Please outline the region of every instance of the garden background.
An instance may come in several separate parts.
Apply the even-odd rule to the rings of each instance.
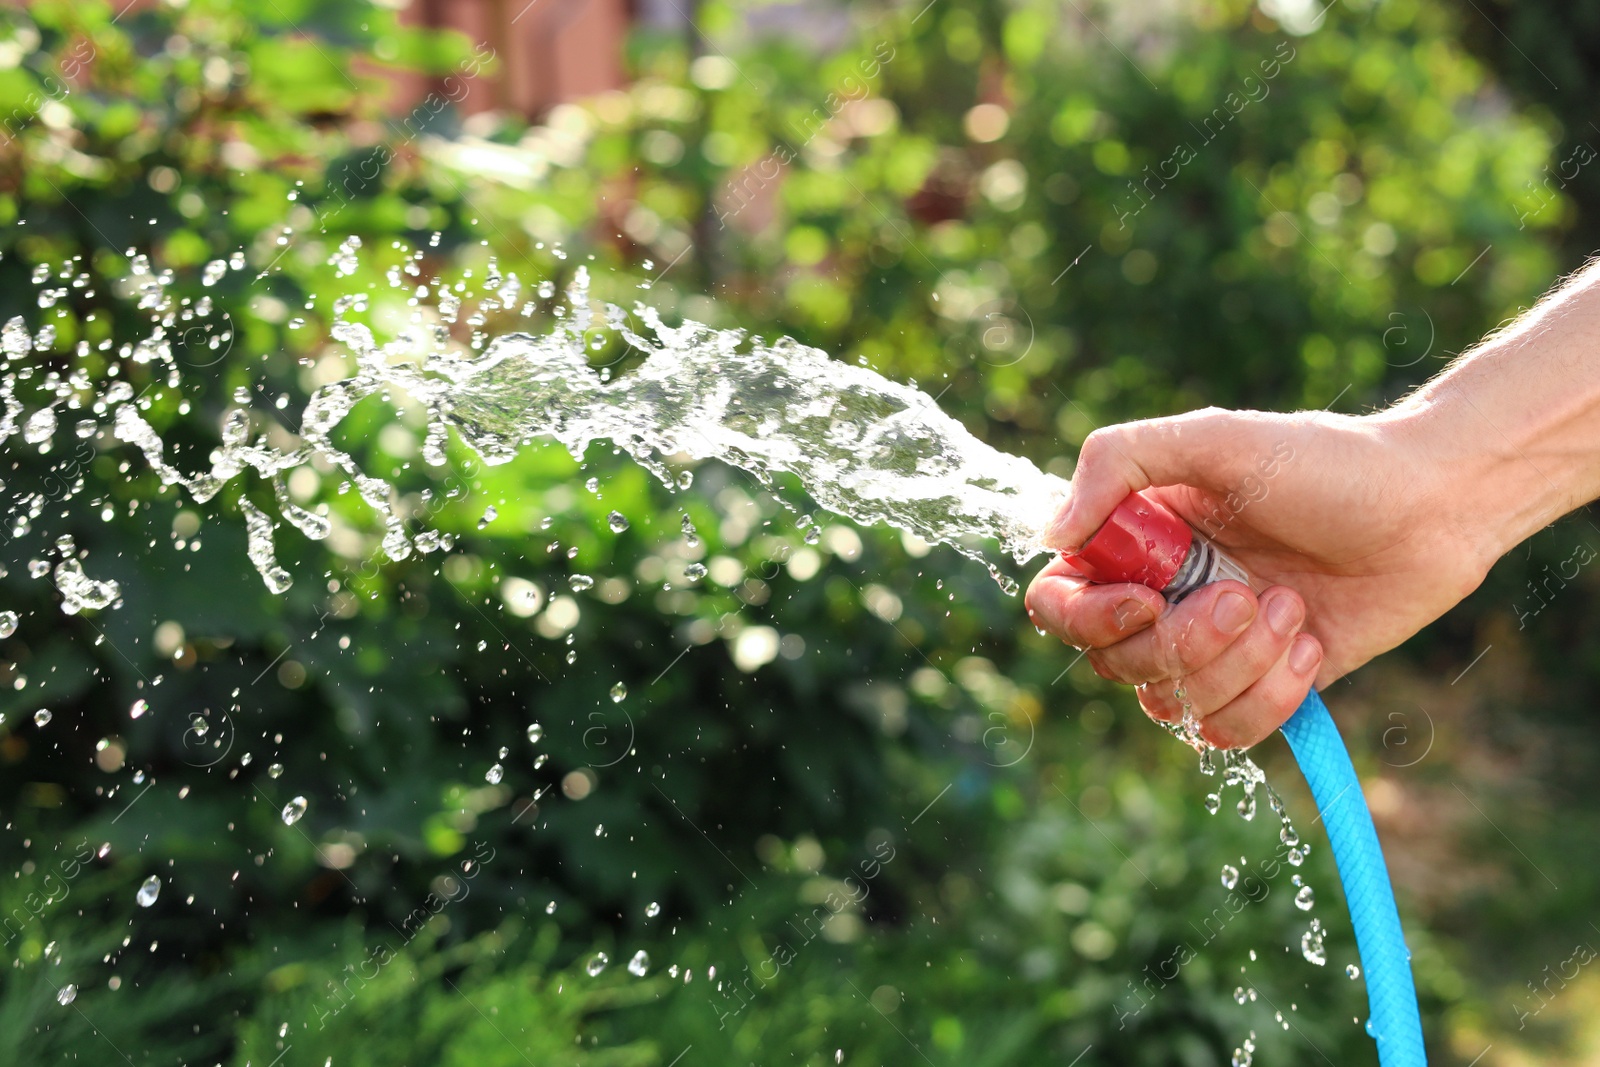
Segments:
[[[288,490],[335,521],[325,542],[278,533],[292,589],[270,594],[247,560],[240,494],[271,510],[272,487],[248,480],[196,505],[103,428],[47,454],[11,438],[3,599],[22,624],[1,646],[0,1062],[265,1065],[1222,1064],[1253,1029],[1258,1063],[1375,1063],[1332,860],[1280,740],[1257,753],[1313,848],[1235,913],[1217,876],[1223,863],[1279,857],[1274,820],[1206,814],[1196,760],[1056,641],[1037,635],[984,569],[950,551],[824,516],[814,544],[759,484],[711,464],[675,493],[602,445],[580,462],[551,446],[488,469],[457,443],[443,469],[420,463],[421,415],[370,401],[340,431],[367,471],[392,475],[417,520],[457,538],[451,552],[388,562],[366,505],[307,477]],[[375,329],[401,315],[384,275],[420,248],[426,273],[514,271],[529,288],[591,270],[597,296],[767,337],[786,334],[925,389],[979,436],[1064,475],[1093,427],[1212,404],[1363,412],[1399,395],[1583,262],[1600,241],[1598,3],[1428,0],[1112,3],[1002,0],[772,5],[682,0],[680,25],[640,19],[625,37],[626,85],[529,114],[459,108],[467,82],[504,73],[495,42],[403,24],[392,3],[289,0],[112,5],[60,0],[0,10],[0,316],[56,329],[38,368],[87,391],[116,363],[137,388],[155,371],[98,344],[138,335],[125,292],[132,248],[173,272],[175,294],[212,299],[228,330],[173,333],[183,380],[145,410],[181,466],[203,466],[237,388],[287,441],[309,392],[351,369],[328,329],[335,297],[368,290]],[[1356,758],[1397,881],[1434,1063],[1600,1064],[1598,914],[1600,614],[1592,568],[1600,534],[1583,513],[1539,534],[1448,617],[1327,694]],[[66,531],[124,591],[122,607],[70,617],[28,564],[46,553]],[[106,294],[40,307],[32,274],[75,257]],[[1301,960],[1291,873],[1316,887],[1329,965]],[[203,265],[239,251],[249,267],[207,286]],[[351,277],[329,263],[350,234],[365,246]],[[612,343],[592,355],[621,374],[637,359]],[[47,501],[44,521],[17,524],[22,499]],[[396,104],[397,71],[427,90]],[[162,890],[148,909],[134,894],[154,874]],[[296,795],[309,807],[291,826],[278,813]]]

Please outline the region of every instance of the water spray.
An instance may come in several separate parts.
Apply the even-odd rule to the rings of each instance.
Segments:
[[[1425,1067],[1426,1056],[1410,961],[1381,846],[1350,757],[1324,702],[1313,688],[1282,729],[1315,800],[1333,852],[1345,895],[1367,984],[1370,1012],[1367,1031],[1376,1043],[1382,1067]],[[1139,583],[1164,594],[1171,603],[1209,583],[1230,578],[1250,584],[1249,574],[1162,504],[1138,493],[1130,494],[1079,551],[1064,558],[1093,583]]]

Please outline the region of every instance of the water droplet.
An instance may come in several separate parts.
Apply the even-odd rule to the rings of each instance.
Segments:
[[[1299,844],[1299,839],[1297,831],[1289,824],[1285,822],[1280,831],[1280,841],[1286,846],[1293,847]]]
[[[45,444],[51,440],[57,428],[57,416],[53,408],[43,408],[33,414],[24,425],[23,434],[24,440],[32,444]]]
[[[810,527],[805,530],[802,536],[803,541],[808,545],[814,545],[820,542],[821,536],[820,528],[816,527]]]
[[[1348,964],[1345,970],[1348,978],[1352,980],[1359,979],[1361,972],[1359,966],[1352,964]]]
[[[477,525],[478,530],[483,530],[498,517],[498,512],[495,506],[489,505],[485,510]]]
[[[306,812],[308,803],[304,796],[296,796],[285,805],[281,813],[282,821],[287,825],[292,825],[300,820]]]
[[[1221,870],[1221,882],[1225,888],[1231,890],[1236,886],[1239,876],[1239,871],[1233,866],[1229,864],[1225,864]]]
[[[661,911],[661,907],[658,902],[653,902],[647,906],[645,912],[646,916],[650,918],[657,917]]]
[[[33,720],[37,727],[44,727],[50,722],[53,716],[51,712],[47,709],[40,709],[33,715]]]
[[[1253,782],[1247,782],[1244,794],[1238,802],[1236,809],[1239,815],[1247,821],[1253,820],[1256,813],[1256,801]]]
[[[543,729],[540,723],[536,722],[531,724],[527,727],[526,734],[528,741],[536,744],[542,739],[543,733]]]
[[[556,910],[557,906],[556,901],[552,900],[545,906],[545,913],[548,915],[553,914]]]
[[[354,274],[359,267],[359,258],[357,252],[361,246],[361,241],[359,237],[351,235],[340,244],[338,251],[327,260],[328,264],[335,266],[337,274],[342,277]]]
[[[1308,961],[1320,967],[1326,964],[1326,952],[1324,946],[1324,937],[1319,919],[1311,919],[1310,927],[1302,936],[1301,941],[1302,955]]]
[[[137,719],[143,716],[149,709],[148,702],[141,698],[134,701],[130,708],[129,712],[130,718]]]
[[[18,627],[19,618],[16,612],[12,611],[0,612],[0,639],[8,638],[14,635]]]
[[[56,998],[59,1005],[66,1006],[72,1004],[76,997],[78,990],[75,984],[68,983],[59,989]]]
[[[843,1060],[843,1050],[841,1048],[836,1050],[834,1059],[836,1064],[842,1064]]]
[[[284,766],[280,763],[274,763],[269,766],[267,772],[270,778],[276,779],[281,776],[284,770]]]
[[[692,487],[694,476],[693,472],[686,470],[679,473],[677,480],[677,484],[680,489],[686,490]]]
[[[1204,803],[1206,809],[1209,814],[1216,815],[1220,808],[1221,800],[1220,795],[1216,793],[1211,793],[1206,796]]]
[[[487,770],[485,780],[491,784],[499,784],[504,776],[504,769],[501,764],[497,763]]]
[[[643,977],[647,973],[650,961],[647,952],[639,949],[631,958],[627,966],[628,972],[637,977]]]
[[[532,762],[533,769],[537,770],[543,767],[549,759],[549,753],[542,753]]]
[[[684,572],[687,579],[692,582],[697,581],[704,577],[708,572],[707,567],[701,563],[695,562],[687,565]]]
[[[160,877],[152,875],[142,883],[136,895],[136,899],[139,906],[147,908],[152,906],[158,899],[161,886]]]
[[[597,952],[586,964],[585,969],[588,975],[592,977],[598,976],[609,964],[609,958],[605,952]]]
[[[1238,1004],[1243,1005],[1247,1003],[1248,997],[1246,990],[1241,986],[1234,991],[1233,997]]]
[[[590,576],[582,574],[569,575],[568,583],[573,592],[579,592],[587,590],[593,587],[594,583],[594,579]]]
[[[1311,886],[1303,886],[1296,894],[1294,900],[1297,907],[1301,910],[1309,910],[1314,906],[1315,898],[1314,892]]]
[[[607,521],[608,525],[612,532],[619,534],[629,529],[630,525],[629,521],[623,514],[614,510],[609,513]]]
[[[626,698],[628,691],[626,686],[623,682],[618,682],[609,689],[610,697],[613,703],[620,703]]]

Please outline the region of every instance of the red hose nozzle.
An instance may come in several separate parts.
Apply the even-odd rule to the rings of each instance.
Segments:
[[[1063,553],[1063,558],[1077,571],[1092,582],[1141,584],[1157,591],[1165,590],[1189,555],[1195,536],[1189,525],[1167,507],[1136,492],[1129,495],[1116,507],[1106,521],[1076,553]]]

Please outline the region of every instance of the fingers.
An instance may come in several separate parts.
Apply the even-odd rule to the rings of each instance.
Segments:
[[[1281,586],[1268,589],[1261,596],[1259,609],[1252,623],[1214,659],[1181,679],[1186,695],[1195,716],[1203,718],[1226,706],[1266,674],[1284,655],[1305,619],[1304,602],[1293,590]],[[1176,721],[1181,715],[1181,703],[1173,694],[1173,684],[1148,686],[1140,695],[1141,703],[1152,717],[1166,721]]]
[[[1261,678],[1225,707],[1202,720],[1200,730],[1203,739],[1219,748],[1245,748],[1260,742],[1285,723],[1306,696],[1323,656],[1321,645],[1313,636],[1303,633],[1296,636],[1280,660]]]
[[[1165,681],[1189,676],[1210,663],[1250,627],[1257,614],[1257,599],[1246,586],[1235,581],[1221,581],[1205,587],[1168,609],[1154,624],[1115,644],[1090,653],[1090,662],[1103,678],[1128,684]]]
[[[1083,443],[1068,500],[1043,537],[1047,545],[1070,552],[1084,545],[1127,494],[1152,486],[1187,484],[1203,487],[1231,484],[1240,455],[1250,455],[1249,444],[1255,434],[1259,414],[1210,408],[1174,417],[1147,420],[1096,430]]]
[[[1167,605],[1159,593],[1140,585],[1095,585],[1074,574],[1064,562],[1057,559],[1041,571],[1029,587],[1025,600],[1026,609],[1035,626],[1078,648],[1102,648],[1126,639],[1153,624]]]
[[[1271,587],[1258,599],[1241,583],[1228,581],[1206,586],[1170,608],[1160,594],[1139,585],[1096,585],[1083,580],[1058,558],[1040,572],[1025,596],[1028,613],[1036,626],[1079,648],[1086,648],[1095,671],[1109,680],[1138,685],[1139,702],[1151,717],[1171,722],[1182,716],[1182,706],[1172,691],[1181,679],[1191,707],[1201,722],[1200,737],[1218,748],[1242,748],[1257,744],[1288,720],[1309,691],[1325,656],[1318,640],[1300,631],[1305,618],[1304,601],[1288,587]]]

